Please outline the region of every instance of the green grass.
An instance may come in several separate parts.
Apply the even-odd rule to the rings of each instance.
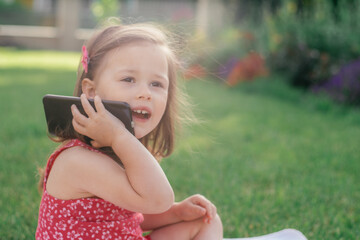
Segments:
[[[243,84],[235,88],[228,88],[212,80],[187,82],[185,86],[195,105],[195,114],[204,122],[200,125],[194,125],[185,127],[174,154],[162,163],[176,194],[178,201],[193,193],[202,193],[215,203],[222,218],[226,237],[242,237],[259,235],[287,228],[297,228],[310,239],[360,239],[360,175],[360,153],[359,149],[360,135],[360,114],[358,110],[336,105],[324,98],[311,96],[284,86],[276,77]],[[0,239],[33,239],[36,227],[40,196],[37,191],[37,167],[45,164],[48,156],[56,145],[47,138],[41,99],[47,93],[71,95],[76,77],[76,66],[80,55],[71,53],[19,51],[12,49],[0,49],[0,204]]]

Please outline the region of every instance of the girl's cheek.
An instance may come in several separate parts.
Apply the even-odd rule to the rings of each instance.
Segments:
[[[168,95],[167,91],[163,90],[159,91],[158,90],[155,94],[154,92],[154,96],[155,96],[162,100],[163,101],[167,101]]]

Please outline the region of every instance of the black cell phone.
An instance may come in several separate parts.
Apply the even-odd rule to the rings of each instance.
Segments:
[[[71,111],[71,107],[74,103],[81,113],[87,116],[82,106],[80,98],[81,97],[65,96],[48,94],[43,97],[43,102],[45,114],[46,119],[49,133],[55,136],[57,132],[67,129],[70,126],[72,126],[72,121],[73,117]],[[131,132],[134,136],[134,124],[132,120],[132,116],[131,109],[128,103],[119,101],[101,100],[107,110],[116,117],[121,120],[129,132]],[[95,109],[94,100],[89,98],[90,105]]]

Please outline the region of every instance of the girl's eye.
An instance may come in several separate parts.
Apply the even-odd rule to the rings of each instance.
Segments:
[[[158,87],[163,87],[163,84],[160,82],[155,81],[157,82],[153,82],[152,81],[151,86]]]
[[[130,83],[134,82],[134,78],[130,77],[127,77],[121,80],[121,81],[125,82],[129,82]]]

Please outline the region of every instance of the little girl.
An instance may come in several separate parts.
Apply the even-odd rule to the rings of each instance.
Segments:
[[[49,158],[42,182],[43,193],[40,207],[36,239],[130,239],[135,240],[146,239],[161,240],[194,239],[217,240],[222,239],[222,224],[215,207],[211,202],[201,195],[194,195],[178,203],[174,203],[174,192],[157,160],[172,153],[174,142],[174,125],[178,118],[176,108],[179,101],[177,97],[178,92],[176,80],[177,60],[164,33],[154,26],[134,24],[125,26],[110,26],[95,34],[83,48],[82,60],[80,64],[74,95],[81,96],[81,101],[87,116],[81,114],[76,107],[72,105],[73,122],[70,128],[59,135],[63,143]],[[128,102],[133,113],[135,136],[128,132],[122,123],[104,108],[101,99]],[[89,103],[87,99],[95,99],[95,110]],[[143,237],[143,231],[151,231],[150,235]]]

